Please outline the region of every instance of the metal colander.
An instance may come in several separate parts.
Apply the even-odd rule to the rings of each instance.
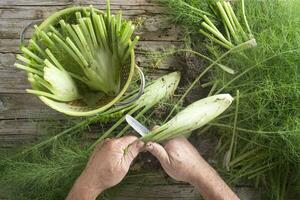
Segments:
[[[120,91],[117,95],[113,96],[95,97],[93,105],[89,105],[82,100],[78,100],[66,103],[57,101],[43,96],[39,96],[40,100],[53,109],[71,116],[86,116],[93,115],[97,114],[106,110],[114,105],[116,106],[120,105],[129,104],[133,102],[140,97],[143,91],[145,83],[144,82],[144,77],[142,71],[136,66],[135,61],[135,55],[134,50],[132,50],[129,62],[121,68],[121,87]],[[73,7],[71,8],[67,8],[58,12],[57,12],[46,19],[43,22],[39,21],[35,21],[31,23],[25,28],[21,34],[21,46],[24,45],[24,35],[29,27],[35,24],[40,23],[38,28],[46,32],[50,29],[50,25],[51,26],[57,27],[60,20],[62,19],[69,23],[74,23],[76,19],[75,12],[83,12],[90,7]],[[126,102],[119,102],[122,97],[124,97],[125,92],[127,91],[130,84],[133,76],[135,72],[138,72],[142,81],[140,91],[136,97]],[[36,32],[34,32],[31,39],[38,43],[40,42]],[[35,53],[35,48],[29,43],[28,49]],[[96,9],[94,10],[99,14],[104,14],[104,13]],[[33,84],[31,88],[36,89]],[[64,52],[60,52],[63,57]]]

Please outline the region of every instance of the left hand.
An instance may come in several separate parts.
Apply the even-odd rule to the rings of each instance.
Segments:
[[[99,194],[104,190],[114,186],[121,182],[122,180],[128,172],[131,164],[134,159],[143,149],[144,143],[140,141],[134,136],[126,136],[121,138],[115,139],[107,139],[101,144],[97,145],[88,162],[86,167],[80,176],[77,180],[67,198],[68,200],[87,199],[96,199]]]

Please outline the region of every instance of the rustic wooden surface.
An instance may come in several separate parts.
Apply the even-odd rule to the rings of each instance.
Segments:
[[[25,93],[24,89],[29,87],[25,73],[19,70],[14,67],[15,57],[19,52],[19,35],[23,28],[33,20],[40,19],[44,19],[52,13],[69,6],[78,5],[86,5],[93,4],[96,8],[105,9],[105,0],[10,0],[0,0],[0,148],[10,148],[31,141],[39,135],[38,130],[38,122],[42,120],[64,118],[65,116],[50,109],[44,105],[34,96]],[[166,60],[159,67],[153,68],[153,63],[145,55],[146,51],[151,52],[180,46],[182,37],[180,29],[171,24],[165,13],[164,8],[158,5],[152,0],[111,0],[112,13],[122,9],[125,16],[140,24],[136,34],[140,35],[141,39],[136,51],[137,55],[137,63],[146,71],[148,76],[156,76],[165,74],[179,67],[180,63],[173,57]],[[127,186],[125,190],[115,198],[119,200],[156,199],[194,199],[198,195],[192,186],[184,184],[178,183],[176,184],[162,185],[158,184],[152,186],[136,188]],[[249,198],[249,195],[244,195],[252,192],[248,186],[237,188],[243,199],[257,199],[257,197]],[[31,30],[24,37],[30,38]]]

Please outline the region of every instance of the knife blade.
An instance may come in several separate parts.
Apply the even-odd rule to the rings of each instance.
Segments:
[[[126,115],[125,118],[128,124],[137,132],[142,136],[144,136],[150,132],[150,130],[143,125],[138,121],[136,119],[129,115]]]

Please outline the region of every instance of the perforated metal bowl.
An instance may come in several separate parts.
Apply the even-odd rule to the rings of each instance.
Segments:
[[[119,93],[115,97],[107,96],[97,99],[93,99],[96,103],[91,106],[86,104],[84,101],[80,100],[73,101],[68,103],[56,101],[52,99],[46,97],[40,96],[40,100],[53,109],[71,116],[86,116],[93,115],[97,114],[106,110],[114,105],[123,104],[129,104],[135,101],[142,93],[145,85],[144,80],[145,82],[144,76],[142,72],[135,64],[135,54],[133,49],[131,52],[131,58],[127,65],[122,66],[121,73],[121,88]],[[89,9],[89,7],[71,7],[73,8],[68,8],[55,13],[43,21],[34,21],[25,28],[21,34],[21,46],[24,45],[24,35],[27,30],[31,26],[35,24],[40,24],[38,28],[46,32],[49,31],[51,25],[55,27],[58,26],[59,21],[62,19],[69,23],[74,23],[76,18],[75,13],[78,12],[82,12],[86,9]],[[140,91],[136,97],[137,98],[132,99],[127,102],[119,102],[127,90],[131,82],[133,76],[135,72],[138,72],[142,81]],[[32,39],[37,43],[39,43],[37,34],[33,32]],[[34,52],[36,51],[29,43],[28,49]],[[95,9],[98,14],[105,14],[99,10]],[[31,88],[36,89],[33,84]]]

